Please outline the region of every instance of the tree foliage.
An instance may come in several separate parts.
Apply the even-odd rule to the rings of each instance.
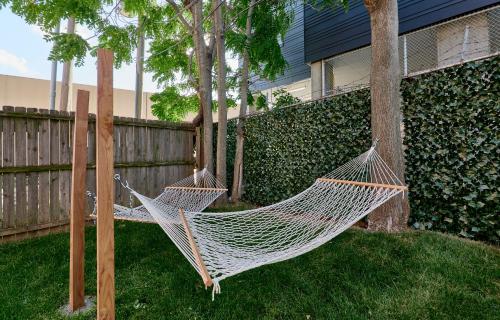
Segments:
[[[45,39],[54,43],[48,59],[62,62],[74,59],[77,65],[81,65],[87,53],[94,55],[98,47],[105,47],[111,49],[115,54],[115,66],[119,67],[124,63],[133,62],[132,53],[136,46],[137,38],[136,25],[129,21],[117,22],[118,18],[122,9],[130,12],[147,11],[153,5],[148,1],[142,1],[124,0],[116,2],[111,0],[48,0],[34,1],[12,0],[0,0],[0,9],[9,6],[13,13],[25,19],[26,23],[38,25],[46,34]],[[57,24],[72,16],[79,25],[83,25],[95,34],[86,39],[77,34],[54,34],[53,30]]]
[[[275,99],[274,106],[272,107],[277,108],[281,108],[293,105],[301,102],[301,100],[300,99],[295,97],[285,90],[284,89],[280,89],[278,90],[273,92],[273,95]]]
[[[178,5],[177,9],[167,2],[162,4],[149,0],[79,0],[44,0],[40,1],[0,0],[0,8],[9,6],[13,13],[22,17],[27,23],[38,25],[46,34],[45,39],[54,44],[48,58],[62,62],[74,59],[76,65],[82,65],[87,54],[95,55],[96,49],[102,46],[111,49],[115,54],[115,66],[119,67],[124,63],[134,63],[133,52],[137,45],[137,26],[134,18],[123,18],[123,12],[132,17],[142,16],[145,35],[150,46],[149,57],[145,63],[145,70],[153,74],[153,79],[164,92],[153,95],[153,113],[163,119],[178,121],[190,112],[196,112],[194,106],[198,89],[198,68],[193,51],[194,45],[191,31],[184,25],[182,20],[192,23],[192,16],[182,1],[173,1]],[[293,19],[293,12],[289,6],[290,0],[256,1],[252,26],[252,40],[248,44],[251,73],[255,76],[271,80],[283,72],[287,64],[282,55],[280,44]],[[243,51],[246,41],[245,33],[246,11],[249,5],[249,0],[228,0],[224,15],[227,47],[233,57],[238,58]],[[95,34],[87,39],[78,34],[53,33],[54,28],[60,21],[73,16],[78,25],[83,25]],[[227,82],[229,106],[234,106],[238,95],[235,90],[239,85],[240,70],[228,70]],[[204,29],[211,33],[213,24],[211,3],[204,1]]]

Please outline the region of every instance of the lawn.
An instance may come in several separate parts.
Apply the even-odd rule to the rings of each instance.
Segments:
[[[206,292],[200,278],[157,225],[122,222],[116,222],[116,293],[117,319],[498,319],[500,312],[500,252],[497,248],[432,232],[409,232],[401,234],[370,233],[359,229],[349,230],[322,247],[300,257],[284,262],[258,268],[220,282],[223,291],[212,303],[210,289]],[[0,319],[62,319],[57,309],[67,302],[68,290],[69,234],[58,234],[20,242],[0,245]],[[86,266],[87,294],[96,295],[95,253],[96,243],[96,231],[94,227],[87,227]],[[95,311],[82,315],[76,319],[95,319]]]

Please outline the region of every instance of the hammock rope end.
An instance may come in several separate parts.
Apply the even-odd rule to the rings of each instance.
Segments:
[[[219,282],[219,281],[214,279],[213,281],[212,296],[212,300],[213,302],[215,298],[215,294],[220,294],[221,292],[221,288]]]

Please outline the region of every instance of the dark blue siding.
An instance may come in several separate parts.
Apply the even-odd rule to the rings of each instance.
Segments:
[[[371,40],[369,17],[362,0],[352,0],[347,14],[342,8],[317,10],[305,4],[304,19],[304,32],[305,62],[311,62],[326,58],[370,44]],[[400,34],[405,33],[454,17],[492,5],[500,3],[500,0],[398,0],[400,26],[399,27]]]

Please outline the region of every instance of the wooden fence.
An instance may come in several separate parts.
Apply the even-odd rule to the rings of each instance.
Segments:
[[[4,106],[0,114],[1,149],[2,155],[0,171],[0,240],[17,239],[36,234],[45,234],[55,230],[66,228],[69,222],[73,131],[74,113]],[[119,117],[114,117],[114,149],[115,171],[134,188],[140,192],[150,196],[158,195],[164,186],[192,174],[194,166],[193,151],[193,141],[195,130],[190,124],[179,124]],[[88,144],[87,189],[95,194],[96,177],[95,172],[96,146],[95,115],[89,114]],[[129,194],[116,182],[114,202],[128,206],[130,202]]]

